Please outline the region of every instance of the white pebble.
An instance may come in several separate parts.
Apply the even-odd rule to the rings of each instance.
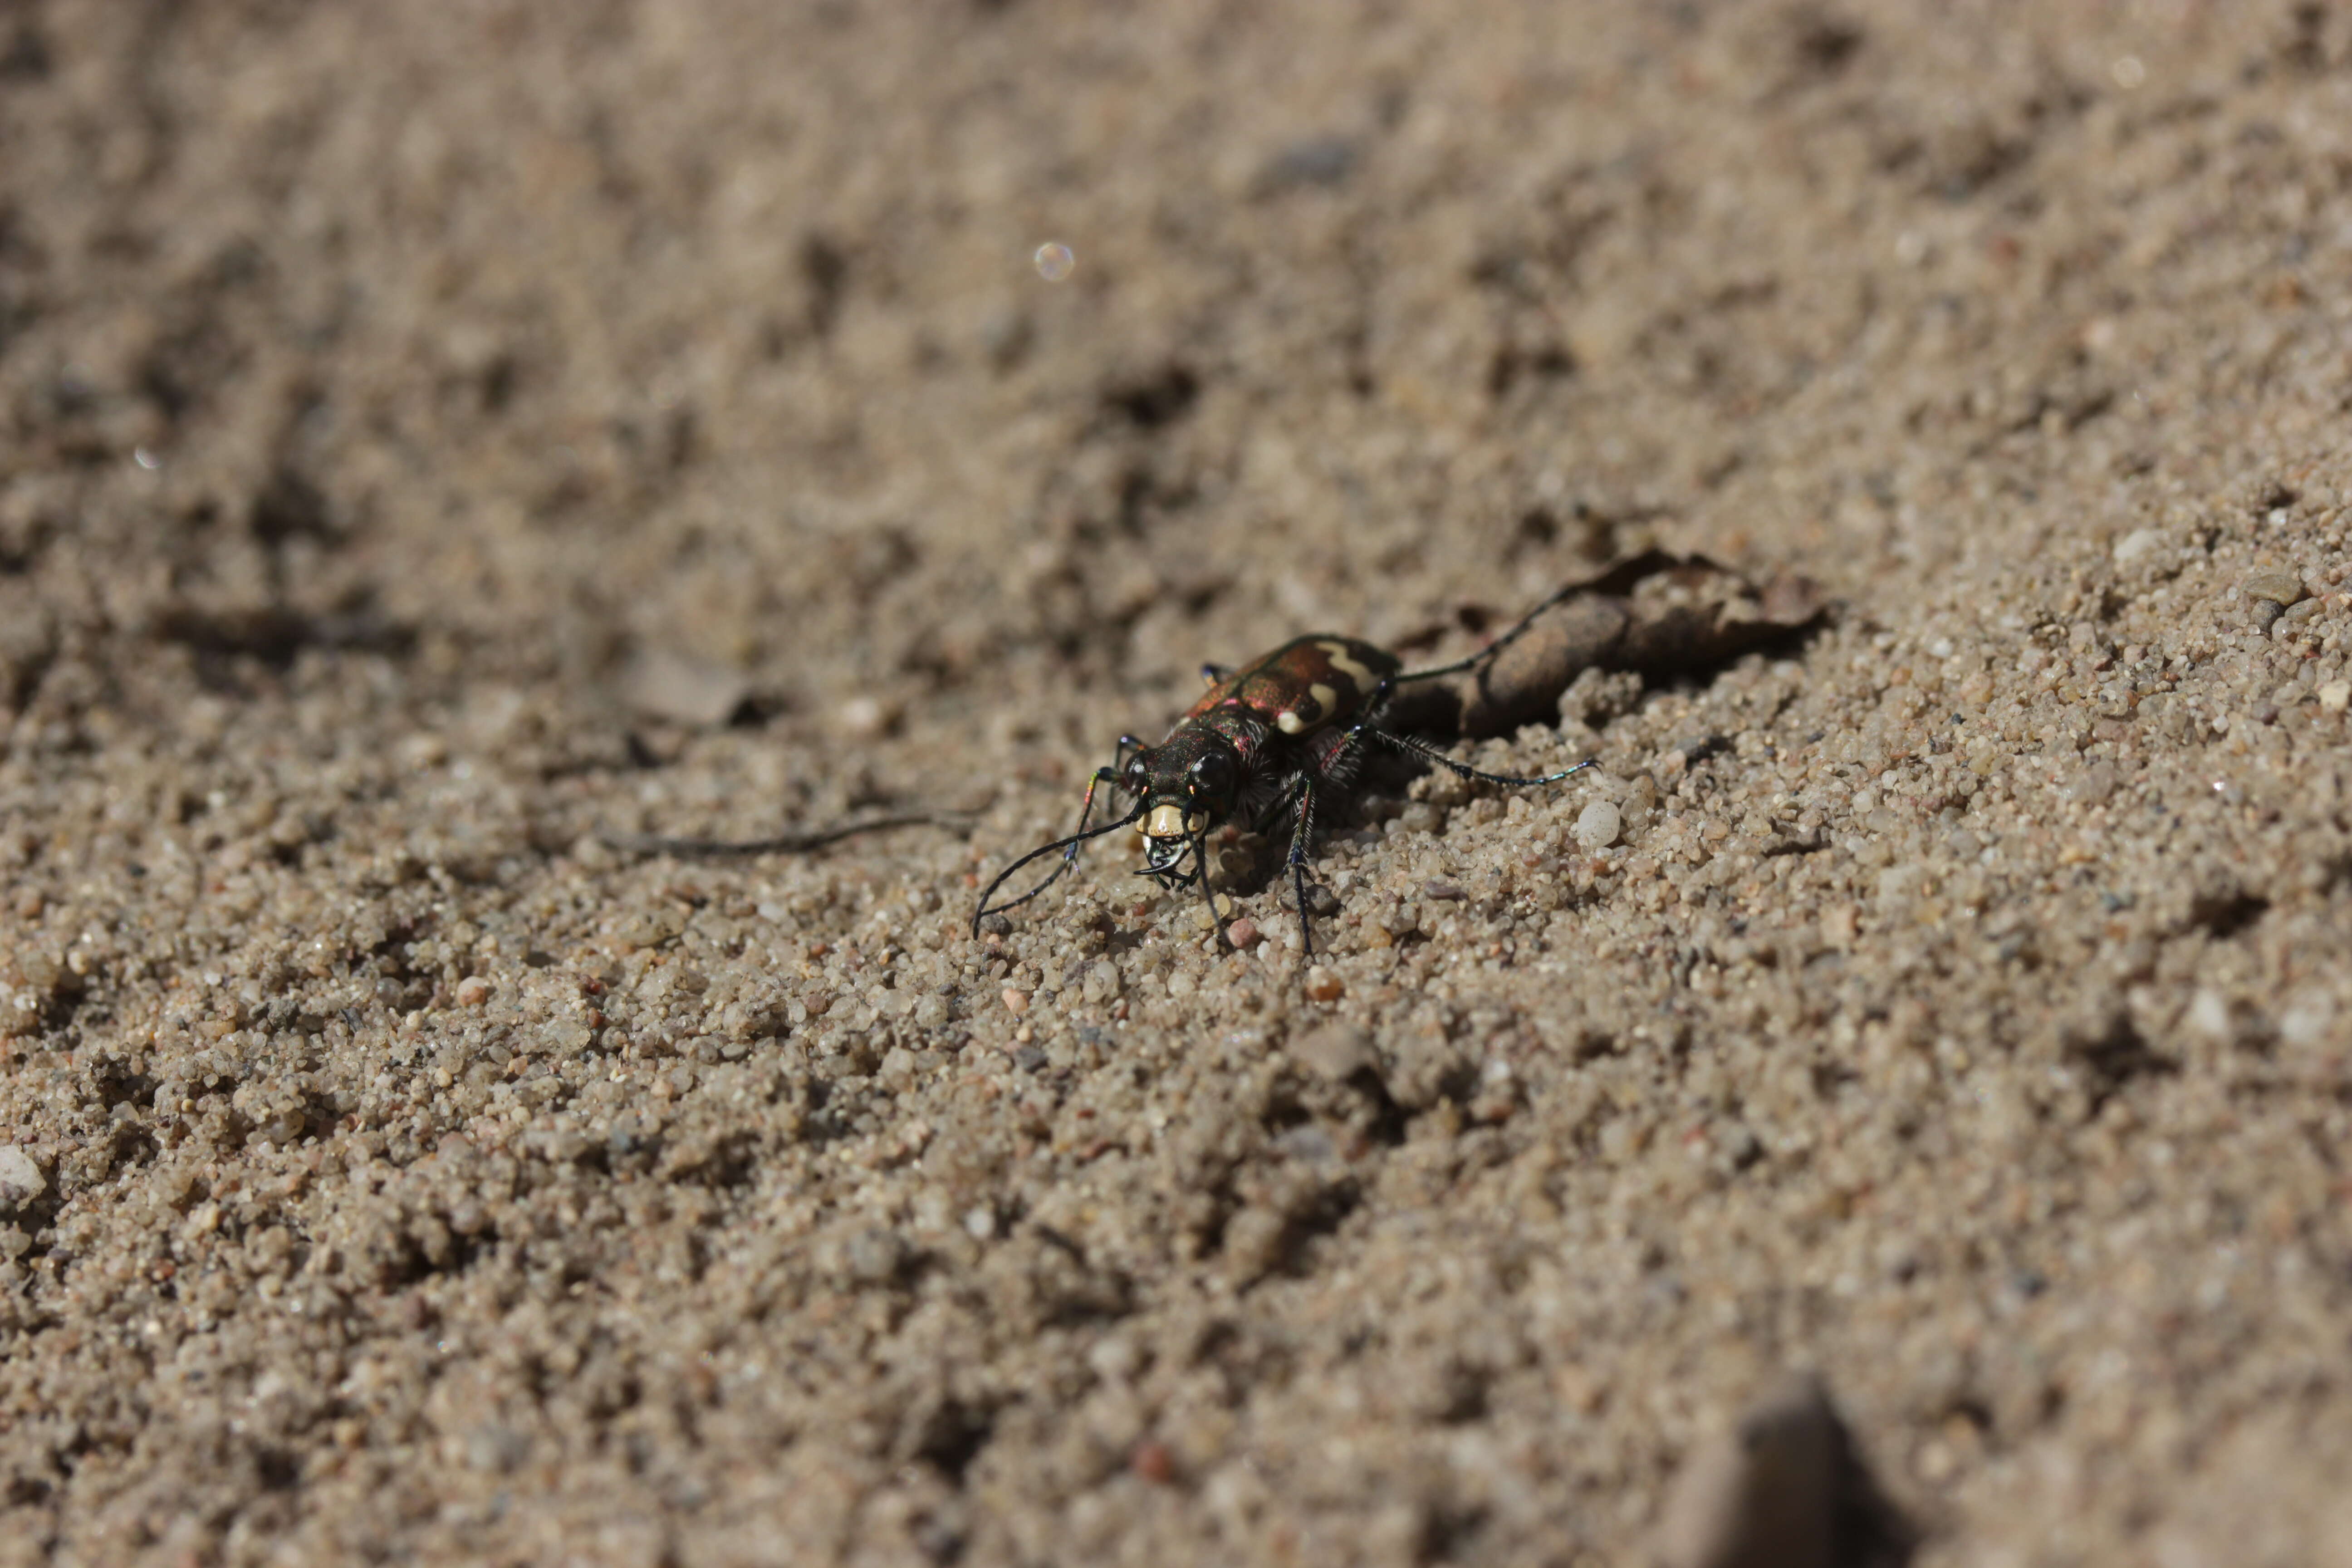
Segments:
[[[2284,1044],[2299,1050],[2315,1051],[2326,1048],[2335,1037],[2336,1008],[2335,999],[2326,989],[2311,988],[2292,998],[2279,1018],[2279,1035]]]
[[[1621,814],[1615,805],[1604,800],[1596,800],[1588,804],[1580,813],[1574,826],[1573,835],[1580,847],[1589,853],[1608,847],[1617,842],[1622,827]]]
[[[23,1149],[13,1145],[0,1145],[0,1212],[13,1211],[38,1197],[47,1188],[47,1177],[35,1159]]]
[[[1819,1382],[1801,1377],[1750,1408],[1731,1429],[1702,1442],[1686,1458],[1669,1495],[1657,1542],[1657,1556],[1672,1568],[1828,1568],[1833,1559],[1844,1486],[1840,1456],[1847,1442],[1839,1418]]]
[[[859,696],[843,702],[835,714],[839,729],[851,739],[875,739],[887,729],[895,716],[881,701],[871,696]]]
[[[2212,1041],[2226,1043],[2235,1033],[2228,999],[2221,993],[2211,988],[2200,988],[2193,996],[2187,1014],[2187,1022],[2190,1029]]]

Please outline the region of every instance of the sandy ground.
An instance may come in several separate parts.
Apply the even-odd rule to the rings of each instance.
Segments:
[[[1821,1379],[1918,1565],[2352,1563],[2352,1209],[2346,521],[2352,500],[2352,25],[2315,5],[1706,5],[509,4],[392,5],[23,0],[0,9],[0,1551],[12,1563],[1640,1563],[1689,1454],[1792,1373]],[[1587,676],[1550,721],[1465,752],[1496,769],[1601,766],[1547,793],[1401,779],[1376,785],[1318,852],[1326,965],[1303,975],[1281,884],[1240,892],[1259,942],[1226,954],[1114,844],[978,942],[966,933],[981,880],[1071,823],[1087,773],[1190,702],[1198,668],[1323,628],[1451,658],[1556,584],[1653,545],[1818,578],[1838,606],[1818,636],[1677,684]],[[759,835],[914,806],[950,823],[732,862],[615,853],[612,835]]]

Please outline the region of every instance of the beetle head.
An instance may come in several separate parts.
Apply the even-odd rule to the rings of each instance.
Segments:
[[[1201,728],[1182,731],[1159,747],[1141,750],[1129,762],[1123,786],[1143,801],[1139,827],[1146,841],[1147,873],[1164,877],[1175,873],[1187,848],[1230,815],[1244,782],[1242,761],[1229,741],[1212,731]]]

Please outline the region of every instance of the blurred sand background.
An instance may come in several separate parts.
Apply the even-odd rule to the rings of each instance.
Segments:
[[[1638,1563],[1663,1545],[1678,1468],[1791,1373],[1818,1376],[1899,1528],[1836,1549],[1932,1565],[2352,1563],[2352,1215],[2345,418],[2352,381],[2352,18],[2316,4],[1249,5],[574,3],[385,5],[17,0],[0,13],[0,1560],[12,1563]],[[975,881],[1069,825],[1087,773],[1190,702],[1198,668],[1325,628],[1452,658],[1553,586],[1653,544],[1820,579],[1840,607],[1812,639],[1678,685],[1589,676],[1548,722],[1465,753],[1502,770],[1601,766],[1533,795],[1423,779],[1374,790],[1319,853],[1328,961],[1307,987],[1281,886],[1241,893],[1260,941],[1226,955],[1116,847],[975,943]],[[912,805],[954,823],[725,863],[614,853],[608,835],[753,836]]]

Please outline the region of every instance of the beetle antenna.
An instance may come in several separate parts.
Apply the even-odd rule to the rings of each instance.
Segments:
[[[1010,910],[1038,897],[1076,863],[1075,849],[1079,844],[1134,824],[1143,814],[1144,805],[1140,802],[1129,815],[1090,829],[1085,829],[1036,847],[1010,864],[989,884],[973,916],[971,929],[973,939],[979,938],[981,921],[987,915]],[[1071,851],[1045,879],[1024,894],[992,908],[988,900],[1001,886],[1029,863],[1055,851]]]

